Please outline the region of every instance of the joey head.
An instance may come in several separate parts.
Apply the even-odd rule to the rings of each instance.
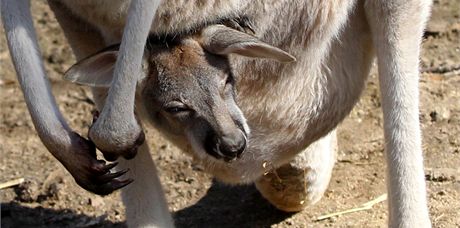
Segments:
[[[205,28],[197,33],[173,38],[160,38],[153,36],[149,37],[144,53],[143,66],[143,74],[138,77],[137,98],[142,102],[142,109],[145,116],[153,125],[179,145],[191,145],[195,156],[209,156],[226,161],[232,161],[241,155],[249,142],[250,131],[244,116],[236,101],[236,81],[238,76],[234,75],[228,58],[228,54],[236,54],[249,57],[274,59],[283,62],[290,62],[296,60],[291,55],[277,48],[267,44],[252,36],[222,25],[213,25]],[[66,73],[65,78],[76,83],[104,89],[111,85],[113,69],[117,55],[117,46],[113,46],[83,60],[75,65]]]

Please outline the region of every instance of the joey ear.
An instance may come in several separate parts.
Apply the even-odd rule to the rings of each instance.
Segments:
[[[112,81],[114,68],[117,58],[118,54],[118,50],[110,49],[112,50],[103,50],[80,61],[71,67],[64,75],[64,79],[78,84],[93,87],[110,87]]]
[[[204,49],[214,54],[225,55],[233,53],[249,57],[264,58],[268,58],[276,60],[280,62],[291,62],[296,61],[295,57],[284,51],[261,41],[255,37],[250,35],[230,28],[222,25],[215,25],[205,28],[201,33],[201,38],[200,42]]]

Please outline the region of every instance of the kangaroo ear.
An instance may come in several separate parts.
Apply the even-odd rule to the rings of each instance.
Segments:
[[[118,48],[108,48],[103,50],[80,61],[71,67],[64,75],[64,79],[78,84],[93,87],[110,87],[112,81],[114,68],[117,59],[118,53]]]
[[[230,28],[222,25],[215,25],[205,28],[201,33],[201,38],[200,42],[204,49],[212,53],[222,55],[227,55],[232,53],[241,55],[243,56],[261,58],[268,58],[276,60],[280,62],[292,62],[296,60],[295,57],[284,51],[261,41],[255,37],[250,35]]]

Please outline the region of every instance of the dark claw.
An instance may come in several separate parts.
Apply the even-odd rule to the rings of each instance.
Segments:
[[[118,162],[115,162],[111,163],[107,165],[104,167],[104,172],[105,170],[104,174],[110,171],[110,169],[111,169],[118,165]]]
[[[109,173],[99,177],[98,180],[101,182],[105,183],[110,181],[123,175],[129,171],[129,169],[125,169],[127,170],[123,170],[118,172],[113,173]]]
[[[129,178],[130,179],[123,180],[121,181],[116,179],[110,184],[113,190],[114,191],[124,187],[130,184],[134,181],[133,179]]]
[[[114,180],[104,185],[98,190],[94,193],[101,195],[107,195],[119,189],[124,187],[133,182],[133,179],[121,180],[114,179]]]
[[[105,169],[105,161],[101,160],[97,160],[97,162],[93,163],[90,168],[90,172],[93,173],[100,175],[107,173],[107,171]]]
[[[128,185],[133,182],[133,179],[120,180],[116,179],[112,179],[112,180],[106,183],[102,184],[95,184],[93,183],[88,185],[86,184],[79,184],[87,190],[93,193],[103,196],[108,195],[115,191]]]

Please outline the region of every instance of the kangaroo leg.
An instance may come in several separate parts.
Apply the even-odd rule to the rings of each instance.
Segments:
[[[149,152],[149,149],[146,142],[140,146],[137,156],[131,160],[119,159],[119,164],[118,168],[124,170],[130,170],[127,174],[130,178],[135,179],[133,183],[127,186],[122,189],[122,198],[125,206],[127,223],[129,227],[173,227],[173,221],[168,209],[166,201],[154,162]]]
[[[71,174],[79,185],[87,190],[101,195],[108,194],[117,189],[127,184],[127,182],[112,179],[105,174],[113,167],[96,159],[95,148],[93,144],[76,133],[68,126],[57,105],[53,95],[44,69],[30,12],[30,0],[2,0],[0,3],[1,15],[9,48],[15,67],[20,85],[29,111],[36,130],[41,140],[46,147],[65,167]]]
[[[421,144],[421,136],[419,118],[419,91],[418,87],[419,71],[419,59],[421,38],[430,9],[431,1],[427,0],[373,0],[365,2],[365,7],[377,54],[384,121],[385,146],[387,165],[387,180],[389,200],[389,227],[431,227],[430,223],[427,205]]]
[[[101,111],[100,116],[90,129],[89,136],[99,149],[111,154],[112,158],[121,155],[127,157],[131,157],[135,155],[135,151],[137,147],[144,138],[144,134],[134,115],[135,98],[135,94],[138,76],[141,75],[141,65],[147,37],[150,31],[153,19],[161,0],[133,0],[130,5],[120,46],[120,51],[114,69],[114,75],[111,86],[108,92],[106,103]]]
[[[328,186],[330,180],[333,167],[336,159],[337,147],[336,131],[335,130],[312,144],[302,152],[295,157],[293,161],[277,169],[266,174],[256,181],[256,186],[260,193],[271,203],[280,210],[291,212],[301,211],[306,207],[315,203],[320,200]]]
[[[125,208],[126,220],[129,228],[142,227],[174,227],[173,220],[168,210],[167,204],[154,162],[150,154],[146,140],[144,142],[138,149],[138,153],[133,159],[127,160],[122,158],[118,159],[119,164],[116,168],[119,173],[126,173],[125,176],[129,180],[135,180],[130,184],[122,189],[122,197]],[[98,109],[101,110],[105,102],[108,92],[106,88],[93,88],[94,101]]]

